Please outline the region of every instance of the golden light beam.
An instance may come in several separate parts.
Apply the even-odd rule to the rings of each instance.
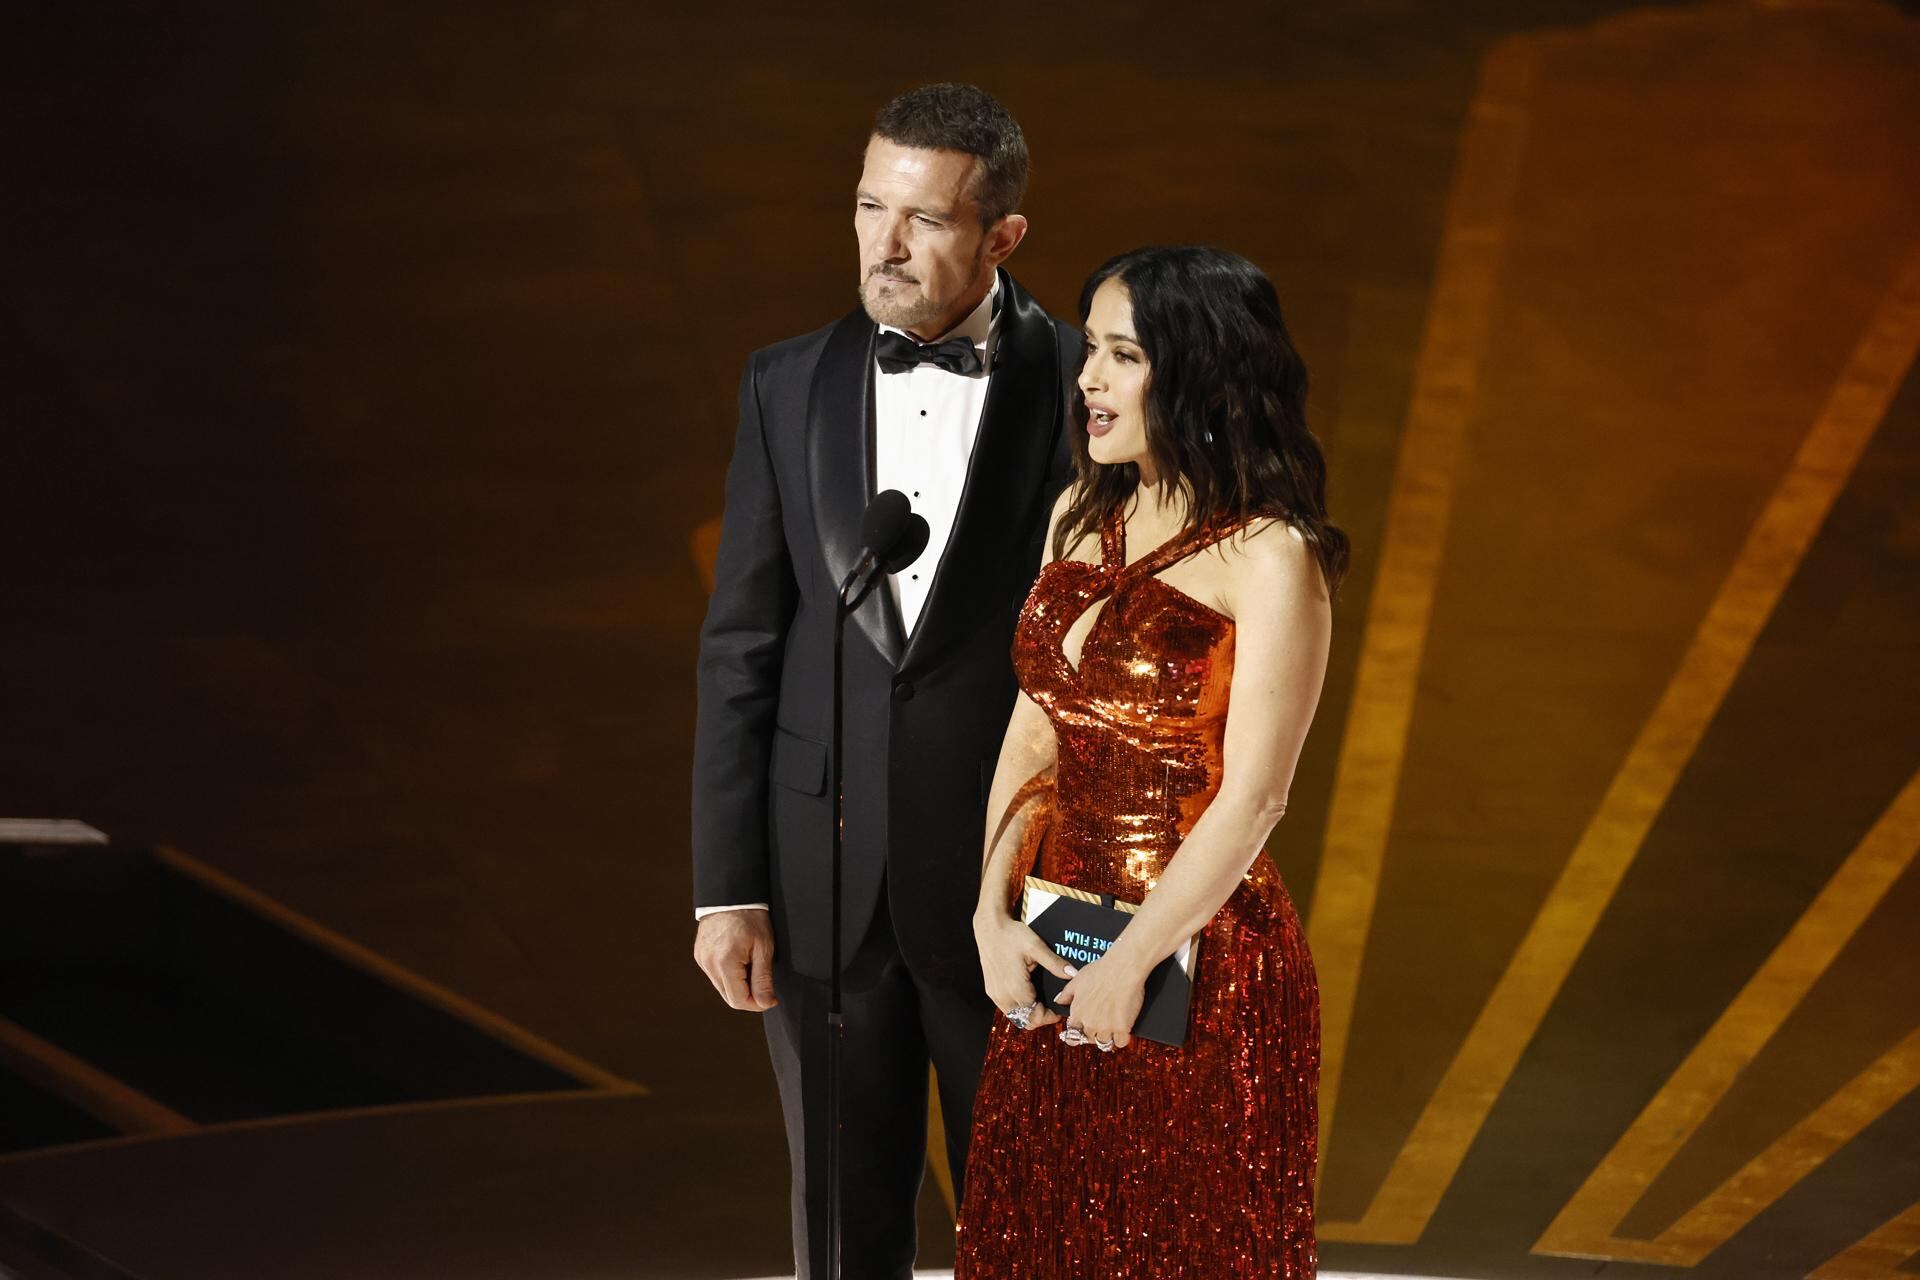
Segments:
[[[1653,1242],[1681,1265],[1694,1265],[1753,1219],[1908,1094],[1920,1087],[1920,1030],[1915,1030],[1729,1179]]]
[[[927,1154],[930,1169],[951,1218],[957,1221],[957,1201],[947,1155],[947,1136],[938,1094],[937,1077],[930,1067],[929,1074],[928,1129]]]
[[[1807,1280],[1898,1280],[1911,1274],[1900,1270],[1907,1261],[1920,1254],[1920,1204],[1916,1204],[1878,1228],[1843,1252],[1809,1274]]]
[[[1634,743],[1553,887],[1359,1223],[1332,1224],[1321,1234],[1344,1240],[1411,1244],[1419,1238],[1479,1130],[1608,905],[1791,578],[1903,381],[1920,343],[1920,251],[1910,252],[1795,457],[1734,561],[1665,691]]]
[[[1318,1108],[1323,1147],[1331,1133],[1358,986],[1403,761],[1463,439],[1474,399],[1490,304],[1503,252],[1507,213],[1518,174],[1537,59],[1533,43],[1523,38],[1500,43],[1484,60],[1449,199],[1439,259],[1385,522],[1379,566],[1365,625],[1307,928],[1322,1002],[1322,1066]]]
[[[715,585],[715,566],[723,521],[717,516],[704,521],[689,533],[689,550],[707,593],[711,595]]]
[[[1534,1246],[1535,1252],[1641,1260],[1689,1266],[1725,1240],[1681,1231],[1693,1213],[1653,1241],[1617,1238],[1612,1233],[1772,1037],[1920,852],[1920,771],[1916,773],[1764,963],[1589,1177]],[[1725,1227],[1732,1219],[1724,1212],[1711,1220]]]

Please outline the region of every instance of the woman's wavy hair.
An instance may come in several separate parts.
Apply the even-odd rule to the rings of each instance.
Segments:
[[[1079,297],[1079,319],[1084,328],[1097,289],[1109,279],[1121,282],[1130,296],[1134,331],[1150,365],[1145,399],[1147,447],[1163,494],[1183,484],[1191,496],[1186,531],[1267,515],[1285,520],[1305,537],[1316,556],[1331,595],[1346,571],[1350,545],[1345,534],[1326,518],[1324,456],[1305,420],[1307,370],[1286,329],[1274,286],[1258,268],[1240,255],[1204,246],[1147,247],[1113,258],[1090,275]],[[1076,384],[1070,437],[1077,475],[1074,495],[1055,529],[1054,557],[1098,530],[1132,496],[1141,481],[1137,464],[1101,465],[1089,457],[1086,401]]]

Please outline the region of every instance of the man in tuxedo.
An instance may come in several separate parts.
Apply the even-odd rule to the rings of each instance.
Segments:
[[[974,1095],[995,1010],[984,995],[970,921],[978,890],[986,796],[1016,690],[1009,657],[1015,618],[1036,573],[1052,500],[1071,475],[1064,424],[1079,342],[1001,268],[1028,230],[1019,211],[1028,157],[1019,125],[993,97],[970,85],[930,85],[905,93],[881,110],[867,145],[855,203],[861,307],[823,329],[755,352],[743,376],[713,594],[701,637],[693,782],[694,957],[732,1008],[763,1014],[793,1157],[795,1250],[801,1278],[829,1273],[823,1246],[826,1011],[831,949],[830,853],[833,626],[838,585],[860,557],[862,513],[877,491],[900,489],[931,527],[928,548],[849,619],[845,657],[843,979],[844,994],[843,1271],[860,1280],[910,1276],[915,1253],[915,1208],[926,1159],[927,1064],[935,1070],[954,1186],[961,1186]]]

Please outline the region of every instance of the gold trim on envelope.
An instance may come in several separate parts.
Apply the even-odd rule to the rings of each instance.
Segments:
[[[1137,914],[1141,908],[1139,904],[1130,903],[1116,898],[1109,899],[1099,894],[1070,887],[1029,875],[1025,877],[1022,893],[1021,915],[1023,920],[1030,919],[1026,894],[1035,890],[1096,905],[1107,905],[1126,914]]]

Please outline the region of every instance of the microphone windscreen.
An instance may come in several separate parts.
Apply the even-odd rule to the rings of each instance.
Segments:
[[[861,522],[861,543],[864,548],[875,553],[876,557],[884,560],[906,530],[911,514],[909,499],[897,489],[889,489],[877,494],[866,509]]]
[[[908,514],[904,532],[894,547],[882,554],[882,563],[887,573],[899,573],[917,560],[927,546],[930,536],[928,521],[916,514]]]

